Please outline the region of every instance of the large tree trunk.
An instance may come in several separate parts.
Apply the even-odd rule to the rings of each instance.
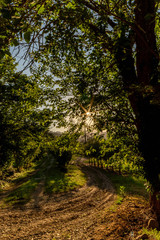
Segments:
[[[158,65],[159,59],[158,52],[156,47],[155,24],[155,0],[136,0],[137,5],[135,13],[136,27],[135,25],[136,33],[136,50],[137,54],[136,59],[136,64],[137,76],[138,82],[141,88],[141,93],[142,97],[138,107],[138,112],[136,113],[138,134],[139,134],[140,146],[140,150],[142,153],[145,160],[144,165],[145,174],[147,179],[151,185],[152,190],[150,194],[150,204],[157,214],[158,218],[160,215],[160,177],[159,179],[160,173],[160,104],[159,91],[160,89],[158,81]]]
[[[139,147],[142,154],[144,158],[144,166],[145,176],[151,186],[150,199],[150,204],[157,214],[158,217],[160,217],[160,163],[160,106],[157,104],[153,104],[148,101],[146,103],[144,100],[144,104],[140,107],[142,107],[141,111],[138,117],[139,123],[139,125],[137,126],[139,138]]]
[[[156,214],[158,222],[160,223],[160,201],[159,197],[160,199],[159,190],[158,192],[154,191],[155,192],[150,192],[150,196],[149,199],[151,208],[153,209]]]
[[[136,118],[136,125],[139,138],[139,148],[144,158],[144,169],[146,178],[151,185],[150,204],[160,218],[160,85],[158,82],[158,68],[159,58],[156,46],[155,25],[155,0],[136,0],[135,19],[135,26],[136,58],[136,69],[132,52],[132,46],[126,43],[130,43],[126,36],[126,41],[124,44],[124,35],[122,39],[120,39],[115,52],[115,57],[117,61],[117,64],[122,76],[124,87],[128,92],[128,96]]]

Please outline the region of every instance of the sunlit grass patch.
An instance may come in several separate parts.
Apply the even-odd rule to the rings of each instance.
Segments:
[[[86,182],[86,178],[85,176],[77,166],[73,165],[69,165],[68,167],[68,171],[65,173],[61,171],[60,170],[56,165],[55,161],[46,160],[41,166],[40,164],[38,169],[36,169],[37,167],[35,166],[28,170],[20,173],[18,175],[18,173],[13,176],[10,179],[12,185],[13,186],[11,187],[16,189],[11,191],[6,197],[5,196],[1,202],[1,207],[12,206],[20,204],[24,204],[28,202],[31,198],[39,182],[44,181],[45,183],[45,190],[44,188],[45,193],[62,192],[72,190],[80,186],[83,186]]]
[[[25,180],[26,178],[34,174],[35,172],[35,166],[33,166],[28,169],[24,169],[23,171],[15,173],[13,177],[11,178],[9,179],[11,179],[13,183],[18,183]]]
[[[118,194],[121,194],[121,190],[122,186],[123,186],[125,190],[125,194],[127,195],[142,196],[147,199],[148,198],[148,194],[146,190],[144,185],[146,181],[142,177],[128,176],[119,175],[114,173],[107,173],[107,175],[112,182],[117,191]]]
[[[46,193],[63,192],[75,189],[76,188],[82,186],[86,183],[86,178],[85,176],[77,166],[73,165],[69,165],[68,168],[68,172],[66,173],[62,172],[57,168],[51,168],[48,173],[46,177],[45,185]]]
[[[0,191],[3,192],[5,190],[10,190],[17,185],[19,185],[24,182],[31,178],[32,176],[36,174],[36,168],[37,168],[40,166],[34,163],[30,167],[26,169],[22,169],[21,171],[17,172],[15,171],[12,175],[8,176],[6,176],[2,179],[4,180],[0,180]]]
[[[36,179],[32,178],[31,179],[26,182],[25,182],[19,187],[14,191],[7,196],[4,200],[4,205],[10,206],[21,203],[22,204],[23,202],[23,204],[29,201],[31,196],[35,189],[38,183],[38,181]]]
[[[146,234],[150,237],[155,240],[160,240],[160,231],[159,231],[155,229],[151,230],[149,229],[145,229],[144,227],[144,230],[143,228],[141,233]]]
[[[2,199],[0,206],[3,207],[9,206],[10,207],[19,204],[24,204],[28,202],[31,198],[32,194],[34,191],[39,182],[44,175],[43,172],[44,172],[44,168],[40,168],[41,164],[32,164],[32,166],[30,168],[22,170],[21,172],[15,172],[14,175],[11,176],[6,178],[4,182],[8,183],[8,185],[4,185],[1,192],[3,193],[4,189],[6,191],[11,191],[7,196]],[[16,189],[14,190],[11,189]]]

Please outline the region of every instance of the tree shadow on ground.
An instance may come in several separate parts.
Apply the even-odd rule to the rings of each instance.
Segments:
[[[88,177],[87,184],[87,186],[94,186],[102,190],[106,190],[110,192],[113,192],[114,190],[114,188],[111,182],[107,176],[106,173],[106,171],[102,169],[97,167],[91,166],[82,165],[81,168],[82,172]]]
[[[123,186],[124,188],[125,194],[129,195],[138,196],[142,196],[146,199],[148,199],[148,193],[144,186],[146,182],[146,180],[139,176],[125,175],[118,174],[114,172],[109,171],[104,169],[93,166],[88,166],[82,165],[81,168],[84,173],[87,173],[88,177],[88,180],[87,185],[90,186],[94,185],[103,190],[105,189],[109,191],[110,191],[110,186],[111,184],[118,194],[121,194],[121,190]]]

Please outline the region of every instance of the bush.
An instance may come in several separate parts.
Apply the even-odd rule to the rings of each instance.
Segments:
[[[102,138],[98,138],[98,137],[91,139],[84,145],[84,150],[85,156],[89,157],[94,164],[95,165],[101,166],[104,164],[106,168],[116,171],[120,173],[127,173],[142,174],[143,172],[142,165],[143,159],[139,153],[137,146],[137,142],[133,143],[129,141],[128,136],[125,138],[113,138],[111,137],[106,140]],[[92,160],[92,159],[97,159],[93,161]]]
[[[53,139],[52,143],[49,148],[49,151],[55,158],[58,166],[61,170],[66,172],[67,168],[66,167],[71,159],[72,158],[72,154],[74,154],[79,151],[79,144],[77,141],[78,136],[76,134],[66,133],[61,134],[63,135],[57,136]]]
[[[85,145],[84,147],[85,155],[85,156],[93,158],[98,158],[100,155],[100,143],[98,139],[94,138],[89,140],[88,141]]]
[[[65,173],[67,169],[66,168],[66,167],[69,163],[72,157],[72,154],[70,150],[61,150],[63,151],[57,150],[55,154],[55,157],[57,161],[58,167],[59,167],[61,171],[65,171]]]

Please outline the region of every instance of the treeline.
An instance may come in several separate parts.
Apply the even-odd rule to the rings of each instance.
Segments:
[[[76,151],[79,144],[77,141],[79,135],[75,134],[67,133],[57,137],[51,132],[49,130],[51,124],[56,117],[55,104],[56,106],[56,95],[53,88],[54,82],[50,80],[50,76],[43,73],[45,72],[32,72],[32,76],[29,76],[22,74],[16,72],[16,65],[14,59],[6,54],[0,64],[0,174],[2,178],[9,174],[13,174],[16,171],[20,171],[30,167],[34,162],[39,163],[46,160],[48,156],[54,157],[57,163],[57,165],[62,171],[66,171],[66,165],[71,160],[72,154]]]
[[[7,56],[1,61],[0,68],[0,168],[3,173],[10,167],[19,170],[24,167],[29,167],[33,161],[37,160],[45,151],[47,147],[49,139],[47,132],[48,132],[48,128],[53,118],[53,109],[49,108],[45,106],[47,95],[46,93],[39,83],[37,78],[35,82],[34,76],[30,77],[23,74],[16,73],[16,66],[13,59],[9,56]]]
[[[77,156],[86,157],[88,160],[89,164],[93,166],[98,167],[121,174],[125,174],[142,175],[144,174],[143,166],[144,160],[140,153],[138,149],[138,140],[136,134],[132,136],[125,135],[117,137],[117,135],[112,134],[111,136],[109,133],[106,139],[102,136],[95,134],[95,136],[90,139],[88,139],[86,143],[79,141],[79,137],[81,133],[75,133],[67,132],[62,134],[62,135],[58,137],[54,137],[48,148],[48,153],[52,154],[57,162],[57,166],[63,171],[67,171],[67,166],[72,158],[73,155]]]

